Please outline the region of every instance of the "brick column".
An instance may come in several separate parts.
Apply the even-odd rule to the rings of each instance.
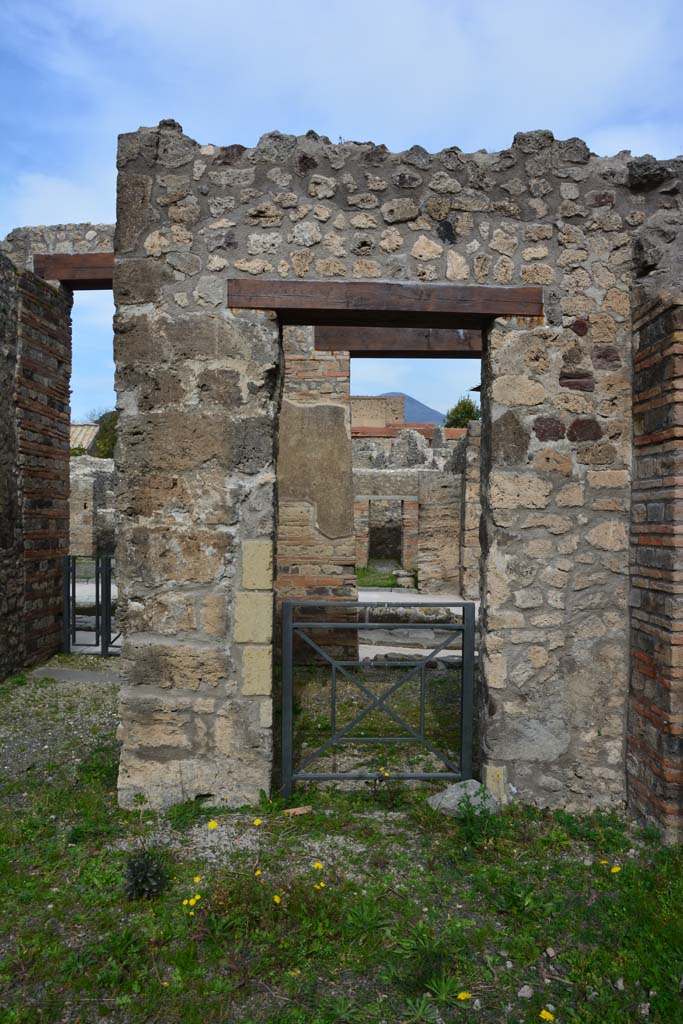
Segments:
[[[367,567],[369,556],[369,517],[370,503],[368,499],[360,499],[356,498],[354,501],[354,524],[356,551],[356,567]]]
[[[472,420],[468,425],[463,473],[460,534],[460,579],[459,583],[461,596],[467,600],[478,600],[479,594],[480,558],[481,553],[479,533],[481,514],[480,479],[481,473],[480,463],[481,447],[481,422]]]
[[[416,569],[418,562],[418,523],[419,501],[415,500],[403,500],[402,505],[402,551],[401,556],[402,568],[408,570]]]
[[[627,737],[627,769],[629,806],[658,827],[671,842],[683,837],[683,297],[645,303],[635,312],[636,342],[634,386],[634,455],[631,536],[631,673]]]
[[[354,600],[356,596],[355,569],[356,558],[353,507],[350,422],[350,361],[347,353],[315,352],[311,328],[287,328],[283,330],[284,374],[277,474],[279,491],[276,588],[278,599]]]

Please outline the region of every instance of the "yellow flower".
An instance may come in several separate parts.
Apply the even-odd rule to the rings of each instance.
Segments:
[[[325,887],[325,883],[321,881],[319,884],[319,886],[321,889]]]
[[[194,911],[190,911],[189,914],[189,916],[194,916]]]
[[[201,876],[197,875],[193,877],[193,881],[196,883],[202,882],[201,881]]]
[[[281,902],[281,896],[277,894],[273,896],[273,900],[275,904],[279,905]]]
[[[381,773],[383,773],[385,770],[384,766],[380,766],[378,770]]]
[[[322,862],[318,860],[313,862],[312,867],[317,870],[322,870],[323,866]]]
[[[164,981],[161,982],[161,985],[168,988],[169,982],[164,980]]]
[[[608,860],[606,859],[602,859],[599,861],[600,865],[604,865],[608,864]]]
[[[462,991],[457,994],[457,999],[460,1001],[464,1001],[468,1000],[472,998],[472,994],[467,991]]]
[[[183,906],[189,905],[188,904],[188,899],[184,899],[182,902]]]
[[[551,1022],[555,1020],[555,1016],[549,1010],[543,1009],[539,1014],[539,1018],[545,1021]]]
[[[258,818],[254,818],[256,819],[253,819],[253,825],[256,826],[260,826],[262,823],[262,819]]]
[[[208,827],[211,831],[212,830],[218,827],[218,823],[213,819],[211,819],[208,823]]]
[[[617,865],[611,866],[610,873],[615,874],[621,871],[621,867]]]
[[[189,900],[189,904],[190,906],[194,906],[196,903],[196,899],[194,898],[190,898]]]
[[[385,770],[383,774],[385,778],[388,778],[390,776],[390,772]]]
[[[255,877],[258,877],[262,875],[262,873],[261,869],[257,869],[254,873]]]
[[[196,900],[194,901],[199,901],[201,898],[201,894],[195,894],[194,899]]]

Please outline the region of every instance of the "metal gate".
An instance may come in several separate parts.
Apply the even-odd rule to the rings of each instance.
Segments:
[[[114,560],[110,555],[92,558],[70,555],[63,558],[63,653],[72,653],[76,647],[79,653],[96,653],[105,656],[117,656],[120,652],[114,647],[120,636],[120,632],[116,632],[113,617],[112,591]],[[85,584],[95,587],[90,599],[95,601],[89,605],[94,611],[92,628],[82,622],[78,623],[79,585]],[[93,570],[91,574],[79,574],[79,564]]]
[[[475,605],[469,602],[392,603],[387,605],[352,602],[312,602],[284,601],[282,607],[282,793],[289,797],[296,781],[381,781],[385,774],[380,771],[314,771],[314,763],[338,745],[377,743],[383,745],[411,743],[429,751],[445,767],[437,771],[391,771],[391,778],[423,780],[464,780],[472,777],[474,717]],[[319,664],[329,667],[329,735],[319,747],[306,753],[295,766],[295,723],[294,706],[295,640],[309,648]],[[460,675],[459,697],[460,715],[452,721],[454,738],[460,730],[459,760],[432,743],[425,730],[425,708],[428,666],[438,663],[439,656],[461,638],[461,656],[455,662],[454,683],[457,687],[457,669]],[[314,640],[314,635],[381,630],[439,630],[447,635],[423,656],[375,662],[368,659],[340,657],[329,650],[329,641]],[[444,609],[460,615],[458,620],[433,622],[378,621],[378,610],[399,608]],[[417,714],[418,722],[414,725],[387,703],[403,686],[416,681],[419,695]],[[403,731],[403,735],[362,736],[357,734],[357,727],[376,711],[382,712]],[[341,679],[365,700],[365,706],[346,723],[341,723],[338,714],[338,692]],[[360,677],[370,666],[401,671],[399,678],[380,693],[374,693]],[[341,611],[333,618],[328,618],[329,609]]]

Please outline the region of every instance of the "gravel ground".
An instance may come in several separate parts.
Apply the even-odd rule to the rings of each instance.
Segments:
[[[119,684],[108,682],[62,682],[28,677],[24,685],[3,687],[0,703],[0,769],[5,779],[19,780],[28,771],[48,771],[51,764],[75,766],[99,743],[111,741],[118,723],[117,708]]]

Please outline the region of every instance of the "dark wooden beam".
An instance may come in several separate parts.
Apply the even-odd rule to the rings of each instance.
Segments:
[[[455,330],[424,328],[352,327],[333,327],[317,326],[314,333],[314,346],[316,350],[329,352],[348,351],[353,358],[482,358],[482,332],[474,330]]]
[[[228,283],[228,305],[232,308],[275,310],[282,324],[322,326],[367,326],[457,328],[481,330],[497,316],[539,317],[543,315],[543,292],[541,287],[464,286],[446,283],[436,284],[405,282],[364,282],[281,281],[242,279],[230,279]]]
[[[34,273],[45,280],[58,281],[65,287],[74,290],[105,290],[113,288],[114,253],[102,253],[80,254],[69,255],[65,254],[34,254]]]

